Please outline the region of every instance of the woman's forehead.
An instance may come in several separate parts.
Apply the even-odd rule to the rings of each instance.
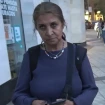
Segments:
[[[43,14],[38,17],[37,22],[39,24],[45,24],[53,22],[59,22],[60,20],[59,21],[58,17],[51,13],[45,13],[47,14]]]

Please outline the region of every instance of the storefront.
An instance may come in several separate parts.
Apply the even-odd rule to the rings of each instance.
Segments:
[[[0,33],[1,34],[0,37],[0,63],[1,61],[0,68],[1,68],[0,73],[0,105],[6,103],[10,100],[11,97],[10,97],[13,91],[13,89],[16,83],[16,78],[19,72],[23,57],[24,52],[25,54],[26,49],[25,44],[24,31],[22,15],[21,8],[20,0],[0,0]]]
[[[18,73],[23,57],[24,52],[25,52],[24,31],[23,32],[22,17],[21,12],[20,1],[18,0],[1,0],[1,7],[3,8],[1,8],[3,19],[5,34],[6,41],[8,54],[10,67],[11,73],[12,78],[16,77],[16,76]]]

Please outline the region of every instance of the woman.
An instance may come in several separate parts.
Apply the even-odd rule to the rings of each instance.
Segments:
[[[66,79],[67,53],[68,44],[66,40],[65,41],[65,36],[63,32],[63,29],[65,25],[65,21],[61,10],[59,6],[53,3],[49,2],[43,2],[36,7],[33,14],[33,18],[35,26],[39,33],[43,41],[43,42],[40,47],[40,53],[39,55],[36,69],[32,72],[33,77],[31,79],[31,74],[29,64],[29,53],[28,51],[25,53],[20,73],[16,87],[13,97],[13,103],[16,105],[40,105],[51,104],[51,102],[53,102],[57,100],[62,99],[61,95],[64,88]],[[81,69],[78,73],[78,71],[75,65],[73,65],[74,69],[72,76],[72,100],[66,100],[64,104],[65,105],[91,105],[97,93],[98,89],[96,86],[93,75],[87,56],[85,56],[84,60],[83,60]],[[69,50],[72,52],[71,48]]]
[[[105,21],[103,27],[102,32],[102,36],[104,43],[105,46]]]

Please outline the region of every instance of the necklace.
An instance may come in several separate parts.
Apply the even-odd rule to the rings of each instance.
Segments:
[[[63,46],[61,51],[57,52],[59,53],[57,54],[56,55],[52,53],[47,51],[45,46],[44,44],[45,50],[45,54],[52,59],[56,59],[60,57],[64,52],[64,43],[63,41]],[[50,54],[49,55],[49,53],[50,53]],[[51,56],[52,55],[54,56]]]

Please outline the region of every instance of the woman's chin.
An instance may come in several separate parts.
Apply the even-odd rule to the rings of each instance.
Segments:
[[[56,45],[58,42],[58,40],[54,39],[52,40],[50,40],[46,41],[47,44],[52,45]]]

